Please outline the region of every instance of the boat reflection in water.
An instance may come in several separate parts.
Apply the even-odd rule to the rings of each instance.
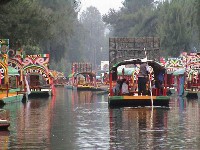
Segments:
[[[53,104],[53,97],[48,97],[50,98],[46,98],[42,99],[42,98],[31,100],[24,104],[20,103],[14,103],[6,105],[5,107],[10,110],[10,116],[11,124],[9,128],[9,133],[5,137],[0,135],[0,146],[6,144],[6,142],[10,144],[8,144],[8,149],[38,149],[40,146],[40,149],[46,149],[50,143],[51,127],[51,112]],[[1,139],[6,137],[7,141],[4,143]]]
[[[172,99],[170,104],[170,108],[154,108],[152,112],[151,107],[147,108],[131,108],[111,109],[109,110],[110,122],[110,147],[117,149],[176,149],[176,147],[186,149],[199,149],[200,145],[198,142],[200,138],[199,135],[200,131],[200,127],[199,123],[200,117],[199,111],[200,111],[199,102],[200,101],[196,100],[185,99],[181,97],[177,97]]]
[[[157,139],[161,139],[163,137],[167,137],[167,121],[168,109],[158,108],[151,109],[150,107],[148,108],[131,108],[115,109],[111,109],[109,110],[110,118],[110,136],[111,146],[109,147],[115,148],[119,148],[126,149],[133,148],[146,149],[155,147],[157,145],[162,145],[162,141],[159,142],[155,140]]]
[[[9,130],[5,131],[5,130],[1,131],[0,132],[0,149],[1,149],[5,150],[8,149],[9,140],[10,132]]]

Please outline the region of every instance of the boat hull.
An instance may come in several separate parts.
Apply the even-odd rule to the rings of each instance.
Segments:
[[[108,100],[109,107],[139,107],[139,106],[143,107],[148,106],[152,106],[151,101],[151,96],[110,96],[109,95]],[[169,107],[169,105],[170,97],[166,96],[154,96],[152,97],[153,101],[153,106]]]
[[[0,120],[0,130],[7,130],[10,125],[10,122],[6,120]]]
[[[196,99],[200,98],[200,91],[184,91],[184,96],[188,97],[186,98]]]
[[[83,86],[81,87],[77,87],[77,90],[82,91],[100,91],[101,89],[91,86]]]
[[[28,96],[28,98],[35,98],[48,97],[52,95],[52,91],[51,90],[48,90],[44,91],[31,91],[31,92]]]
[[[100,87],[88,86],[78,86],[77,89],[79,91],[104,91],[106,90]]]

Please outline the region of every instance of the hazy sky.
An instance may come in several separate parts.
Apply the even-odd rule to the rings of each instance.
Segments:
[[[102,15],[108,12],[110,8],[112,8],[116,10],[118,10],[121,6],[122,8],[122,1],[124,0],[81,0],[81,11],[86,10],[87,7],[92,6],[96,7],[100,12]]]

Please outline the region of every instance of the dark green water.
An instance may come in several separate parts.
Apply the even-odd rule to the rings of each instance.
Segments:
[[[25,149],[38,150],[77,150],[81,149],[90,150],[103,150],[127,150],[131,149],[142,150],[144,149],[167,150],[171,149],[200,150],[200,100],[190,100],[173,97],[171,99],[169,109],[163,108],[153,108],[153,112],[151,108],[132,108],[108,109],[107,100],[107,95],[103,95],[99,93],[89,92],[78,92],[61,88],[56,88],[56,96],[46,99],[31,99],[25,104],[20,102],[6,105],[3,108],[9,111],[11,124],[8,131],[0,131],[0,150],[8,149],[17,150]]]

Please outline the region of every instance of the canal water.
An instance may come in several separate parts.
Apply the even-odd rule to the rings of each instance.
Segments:
[[[151,107],[147,108],[130,108],[108,109],[107,95],[99,92],[77,92],[60,87],[56,89],[56,96],[55,96],[49,98],[31,99],[26,103],[24,104],[20,102],[5,105],[3,108],[9,111],[9,113],[11,124],[8,131],[0,131],[0,150],[8,149],[13,150],[19,149],[46,150],[81,150],[79,149],[92,150],[141,150],[145,149],[166,150],[173,149],[196,150],[200,150],[200,99],[191,99],[191,100],[174,97],[171,98],[170,103],[170,108],[154,108],[152,111]]]

